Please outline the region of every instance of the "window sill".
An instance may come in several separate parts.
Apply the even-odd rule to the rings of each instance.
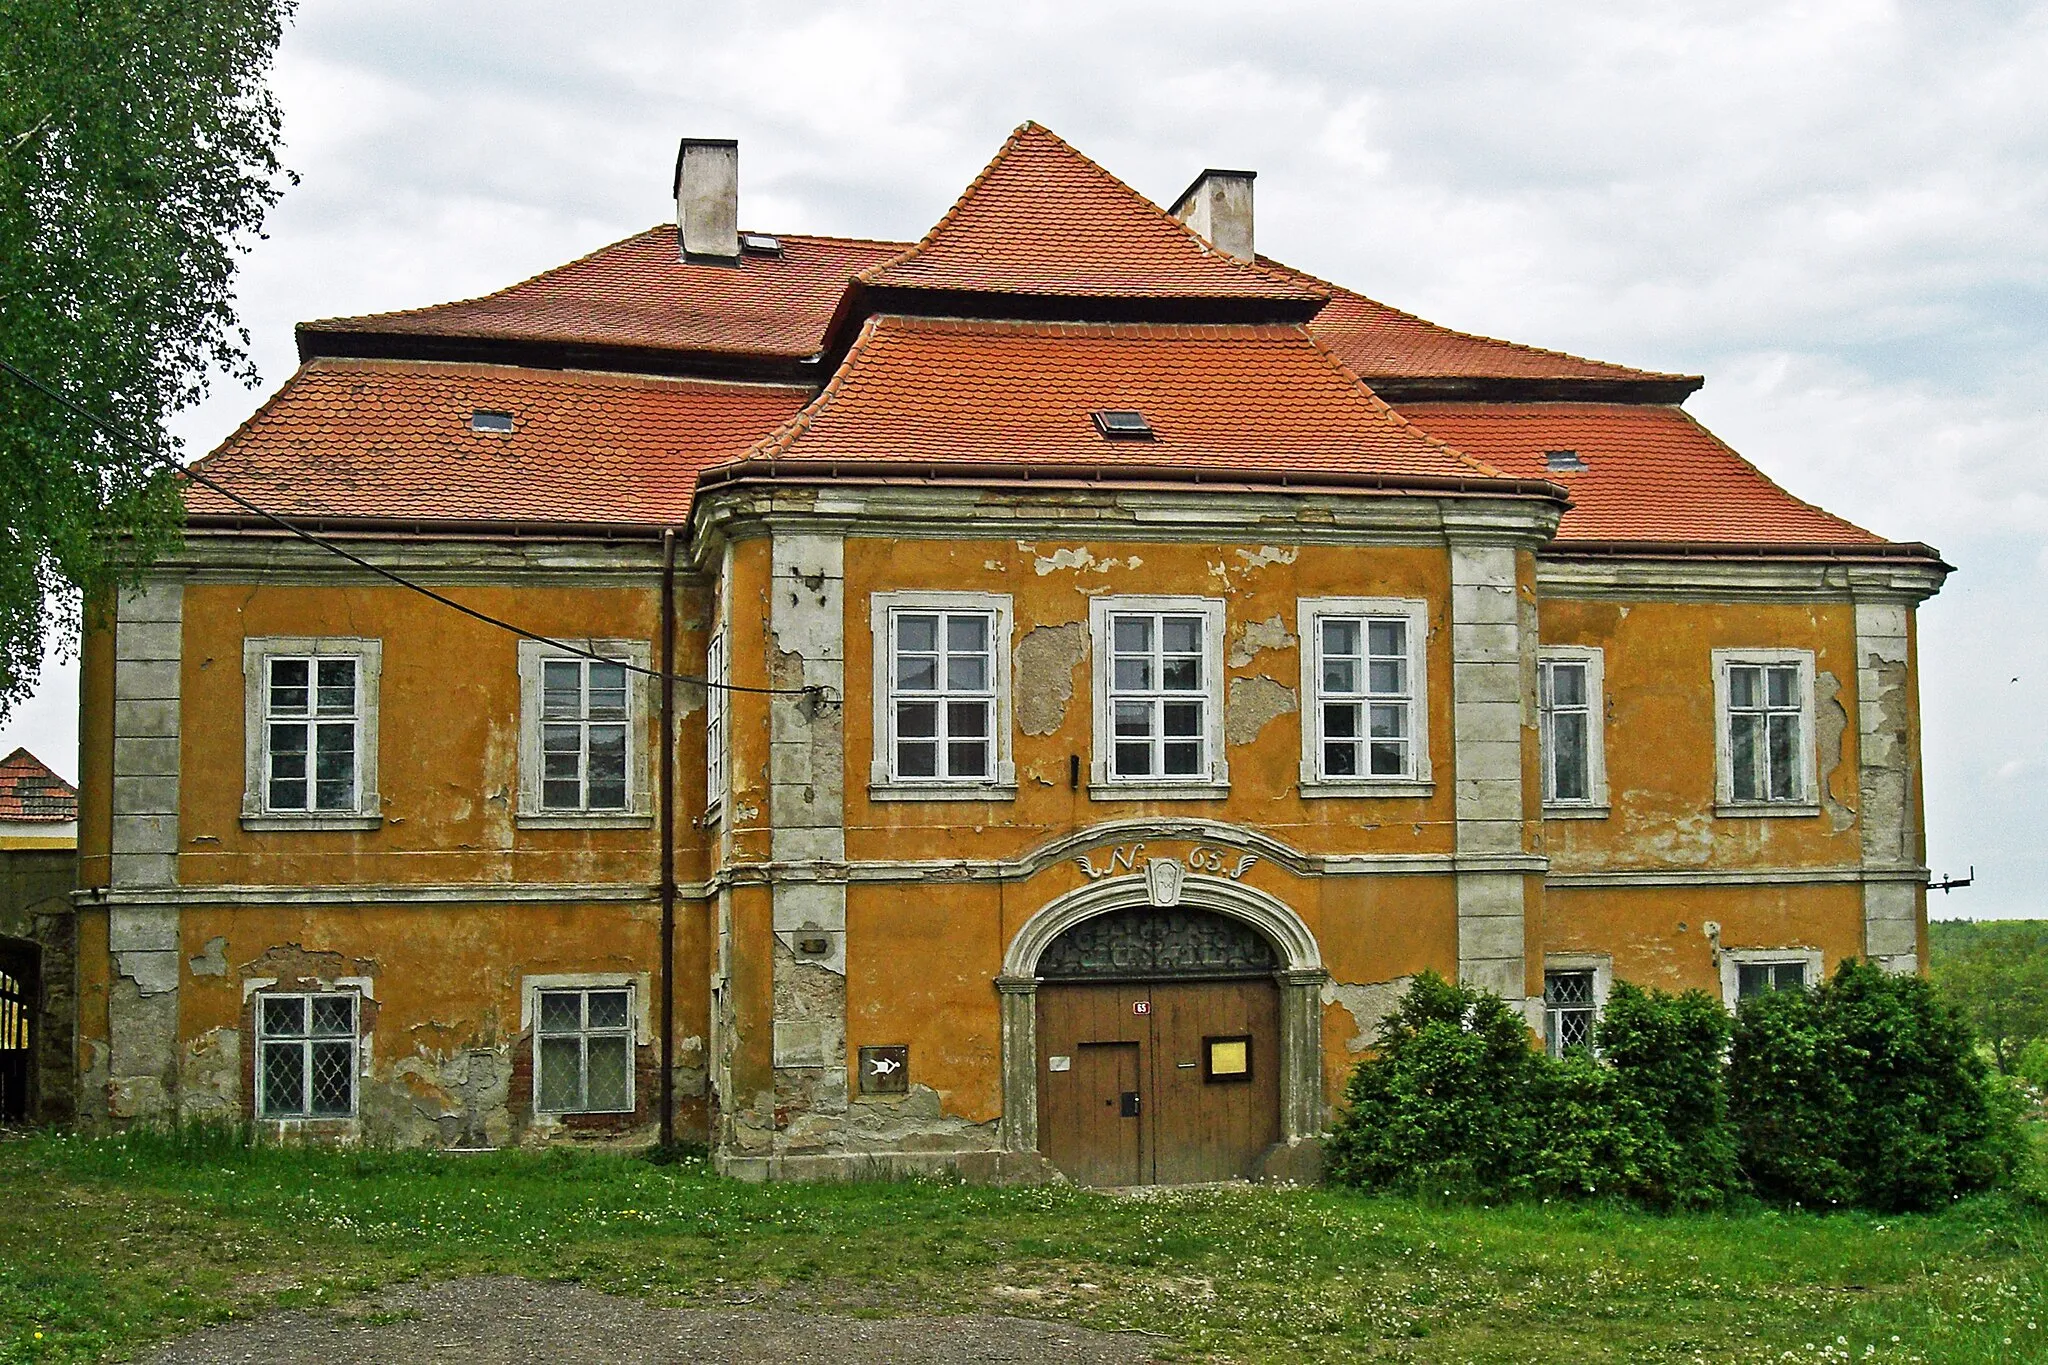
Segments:
[[[1428,798],[1435,794],[1435,782],[1428,780],[1404,779],[1382,779],[1359,781],[1327,780],[1306,780],[1300,783],[1300,795],[1305,799],[1349,798]]]
[[[1091,800],[1220,800],[1228,797],[1229,783],[1201,782],[1170,784],[1151,784],[1091,782],[1088,789]]]
[[[654,827],[654,815],[648,812],[552,812],[524,811],[517,814],[515,821],[517,828],[564,829],[646,829]]]
[[[1715,815],[1720,818],[1816,817],[1822,812],[1818,803],[1785,802],[1751,803],[1717,802],[1714,809]]]
[[[1542,809],[1542,818],[1548,820],[1585,820],[1608,819],[1612,811],[1608,804],[1597,804],[1567,805],[1545,805]]]
[[[296,832],[330,832],[374,830],[382,826],[382,814],[295,814],[274,812],[258,814],[244,813],[239,821],[243,830],[263,832],[291,831]]]
[[[931,785],[927,786],[905,783],[871,784],[868,788],[869,800],[880,802],[989,802],[1014,800],[1019,790],[1016,784]]]

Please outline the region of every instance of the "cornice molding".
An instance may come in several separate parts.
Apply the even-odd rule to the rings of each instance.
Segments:
[[[1539,553],[1537,568],[1538,597],[1577,600],[1731,602],[1850,601],[1891,602],[1916,605],[1938,593],[1949,570],[1937,560],[1907,558],[1862,560],[1824,558],[1564,556],[1552,551]]]

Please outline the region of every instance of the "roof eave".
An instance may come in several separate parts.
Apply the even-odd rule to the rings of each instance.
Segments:
[[[539,338],[340,330],[302,323],[295,329],[301,363],[318,358],[404,360],[511,365],[540,369],[604,371],[674,377],[692,377],[815,386],[819,381],[817,356],[775,352],[625,346]]]
[[[1678,406],[1704,385],[1704,377],[1647,374],[1641,377],[1575,378],[1463,375],[1450,376],[1380,375],[1367,368],[1360,368],[1361,377],[1389,404],[1440,402],[1589,402],[1653,406]]]

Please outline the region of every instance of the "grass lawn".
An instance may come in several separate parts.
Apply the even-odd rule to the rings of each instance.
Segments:
[[[1985,1198],[1924,1218],[1773,1213],[1662,1217],[1587,1207],[1440,1208],[1334,1191],[1204,1190],[1128,1200],[1064,1188],[993,1190],[930,1182],[844,1186],[750,1186],[713,1177],[705,1166],[566,1152],[466,1156],[254,1150],[205,1134],[92,1140],[42,1135],[0,1144],[0,1362],[114,1359],[205,1323],[270,1307],[331,1305],[393,1280],[489,1272],[572,1280],[666,1304],[758,1302],[852,1314],[980,1309],[1164,1334],[1169,1355],[1255,1360],[2048,1361],[2048,1213],[2013,1199]]]

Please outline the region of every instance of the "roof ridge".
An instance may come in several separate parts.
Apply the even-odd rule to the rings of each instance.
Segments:
[[[1349,366],[1329,347],[1311,333],[1305,323],[1297,329],[1331,368],[1357,386],[1378,414],[1410,432],[1488,477],[1506,479],[1511,475],[1453,446],[1412,423],[1377,394],[1366,381]]]
[[[1682,407],[1671,405],[1680,417],[1737,462],[1774,490],[1816,514],[1887,544],[1899,543],[1802,498],[1780,484]]]
[[[1259,260],[1274,269],[1326,287],[1335,295],[1345,295],[1402,318],[1464,339],[1507,348],[1526,354],[1569,360],[1585,364],[1605,366],[1653,379],[1672,380],[1697,379],[1701,376],[1649,370],[1621,363],[1454,328],[1400,308],[1269,257],[1259,256]]]
[[[899,256],[859,271],[853,278],[865,284],[897,267],[908,263],[931,246],[997,168],[1030,133],[1042,135],[1111,188],[1128,195],[1190,241],[1206,257],[1227,268],[1272,283],[1301,287],[1298,281],[1289,280],[1254,261],[1242,261],[1220,250],[1139,190],[1049,128],[1031,119],[1020,124],[949,208],[918,242]]]
[[[840,361],[831,378],[815,397],[779,427],[762,438],[739,457],[739,461],[765,458],[771,461],[784,452],[824,413],[849,381],[857,359],[864,358],[865,349],[879,328],[883,315],[874,315],[864,320],[859,334]]]

